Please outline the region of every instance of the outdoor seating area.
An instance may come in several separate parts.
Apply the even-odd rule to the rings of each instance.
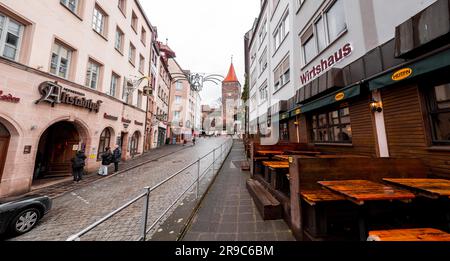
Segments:
[[[430,171],[420,159],[373,158],[361,155],[327,153],[310,147],[306,144],[280,144],[273,146],[263,146],[253,143],[250,147],[250,165],[252,173],[252,179],[248,181],[247,186],[263,218],[283,218],[291,227],[297,239],[311,241],[326,241],[330,240],[351,241],[395,241],[397,233],[400,240],[405,239],[426,241],[433,239],[446,240],[450,231],[450,180],[431,178]],[[273,206],[281,207],[281,215],[273,215]],[[265,200],[271,194],[272,201]]]

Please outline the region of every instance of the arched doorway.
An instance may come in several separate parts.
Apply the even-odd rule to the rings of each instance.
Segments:
[[[99,145],[98,150],[98,154],[97,159],[100,160],[102,156],[108,147],[111,148],[111,138],[112,136],[111,131],[109,128],[105,128],[100,137]]]
[[[63,121],[54,124],[47,129],[42,135],[39,143],[35,166],[34,180],[59,177],[71,176],[71,160],[75,155],[77,150],[84,150],[84,145],[82,145],[82,139],[75,125],[70,122]]]
[[[8,150],[10,138],[11,137],[10,133],[6,127],[1,123],[0,124],[0,180],[1,182],[4,166],[5,166],[6,158]]]
[[[136,156],[138,154],[139,142],[140,138],[140,134],[137,130],[133,135],[131,139],[130,146],[130,152],[132,157]]]

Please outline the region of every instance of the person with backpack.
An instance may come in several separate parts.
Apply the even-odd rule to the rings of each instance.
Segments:
[[[82,180],[83,174],[84,173],[85,161],[87,157],[85,155],[82,151],[78,151],[75,157],[71,159],[72,165],[72,171],[74,179],[74,182],[78,182]]]
[[[111,153],[111,149],[108,147],[107,147],[101,157],[102,161],[102,165],[99,170],[98,174],[101,176],[107,176],[108,174],[108,167],[113,161],[113,154]]]

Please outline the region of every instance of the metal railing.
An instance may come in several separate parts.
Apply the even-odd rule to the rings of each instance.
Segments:
[[[196,185],[197,186],[196,193],[196,199],[200,198],[200,183],[204,177],[208,174],[212,167],[213,176],[218,174],[220,168],[216,169],[217,161],[219,161],[220,167],[225,161],[227,156],[231,150],[233,145],[233,139],[230,139],[196,161],[188,165],[174,174],[152,187],[145,187],[144,192],[112,212],[81,231],[69,237],[66,241],[81,241],[81,237],[101,225],[132,205],[138,201],[144,198],[144,205],[142,211],[140,234],[136,241],[146,241],[147,235],[184,196]],[[149,216],[150,198],[151,193],[197,164],[197,176],[195,181],[177,197],[165,211],[156,219],[151,226],[147,227],[148,220]],[[211,155],[213,153],[213,161],[201,174],[201,161]],[[220,148],[220,153],[216,158],[216,153]]]

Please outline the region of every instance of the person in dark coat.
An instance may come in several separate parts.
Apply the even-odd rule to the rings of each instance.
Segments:
[[[111,150],[108,146],[108,148],[106,148],[104,153],[103,153],[101,157],[102,161],[102,165],[99,170],[98,174],[102,176],[107,176],[108,174],[108,167],[113,161],[113,153],[112,155]]]
[[[85,155],[82,151],[78,151],[75,157],[71,159],[72,164],[72,168],[74,180],[76,182],[78,182],[82,180],[83,172],[84,174],[85,161],[87,157]]]
[[[119,170],[119,164],[121,160],[122,154],[121,150],[119,146],[116,146],[116,147],[113,153],[113,156],[115,168],[115,172],[118,172]]]

